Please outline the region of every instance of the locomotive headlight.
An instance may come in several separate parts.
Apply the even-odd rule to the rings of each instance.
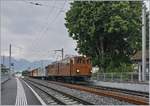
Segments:
[[[75,71],[78,73],[81,71],[78,69]]]
[[[91,70],[90,72],[92,73],[94,71]]]

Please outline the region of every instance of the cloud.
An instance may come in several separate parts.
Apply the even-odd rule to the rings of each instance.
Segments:
[[[10,42],[12,45],[12,55],[16,58],[23,58],[32,61],[43,59],[52,58],[50,59],[55,59],[54,49],[59,49],[64,48],[65,52],[65,54],[70,54],[77,55],[77,52],[74,50],[76,46],[76,42],[69,38],[67,30],[65,27],[64,22],[65,24],[64,16],[65,18],[65,13],[60,11],[60,8],[64,7],[64,11],[65,9],[66,11],[69,7],[69,2],[65,3],[66,5],[64,6],[64,1],[54,1],[56,0],[50,1],[40,1],[38,2],[44,5],[42,6],[38,6],[28,3],[30,2],[19,1],[15,0],[17,1],[2,1],[1,8],[1,19],[2,23],[1,24],[2,47],[2,54],[8,55],[8,50]]]

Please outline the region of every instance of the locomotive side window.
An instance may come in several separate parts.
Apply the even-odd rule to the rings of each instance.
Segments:
[[[68,58],[67,60],[67,65],[71,64],[70,63],[70,60]]]
[[[73,57],[70,61],[70,63],[75,64],[75,59]]]

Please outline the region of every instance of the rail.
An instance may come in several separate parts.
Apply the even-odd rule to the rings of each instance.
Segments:
[[[132,95],[125,94],[115,91],[106,90],[106,89],[104,90],[90,87],[73,84],[69,84],[63,83],[58,82],[50,81],[50,83],[58,84],[62,86],[68,87],[74,89],[76,89],[88,92],[93,93],[97,95],[112,97],[116,99],[125,101],[131,103],[138,105],[148,105],[149,103],[148,104],[148,100],[147,98],[139,97]]]
[[[41,84],[43,83],[32,81],[34,80],[26,79],[26,81],[27,81],[37,88],[41,90],[45,93],[46,93],[56,101],[59,103],[57,104],[67,105],[76,104],[74,105],[78,104],[89,105],[93,105],[93,104],[78,98],[74,96],[60,91],[47,86],[48,85]],[[56,92],[57,92],[57,95],[53,96],[55,95],[50,94],[51,91]]]

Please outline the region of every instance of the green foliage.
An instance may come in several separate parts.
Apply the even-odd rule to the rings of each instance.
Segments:
[[[149,29],[149,11],[147,11],[146,14],[146,46],[147,50],[149,47],[149,32],[150,34]]]
[[[109,65],[106,69],[107,72],[133,72],[134,68],[131,64],[124,63],[120,63],[122,64],[118,67],[114,67],[113,64],[113,63]]]
[[[71,2],[71,6],[70,10],[66,13],[66,22],[65,24],[68,29],[69,35],[71,37],[75,40],[77,41],[77,46],[76,50],[81,54],[83,54],[91,57],[93,65],[98,65],[102,71],[109,69],[106,67],[116,68],[121,67],[123,62],[124,64],[129,63],[131,63],[130,56],[131,56],[137,52],[141,47],[141,2],[137,1],[124,1],[120,2],[108,1],[96,1],[76,1],[72,3]]]

